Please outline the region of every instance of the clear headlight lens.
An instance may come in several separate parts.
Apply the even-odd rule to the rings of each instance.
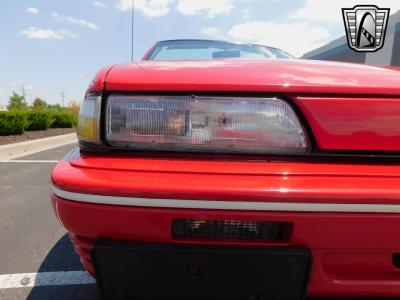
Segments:
[[[106,109],[106,141],[113,146],[126,147],[138,149],[155,150],[230,152],[278,153],[299,153],[306,152],[309,146],[307,137],[293,109],[283,100],[276,98],[226,97],[208,97],[204,96],[194,97],[187,96],[111,95],[108,99]]]
[[[87,142],[98,143],[99,141],[99,120],[100,100],[100,96],[92,95],[94,96],[89,96],[84,99],[81,103],[79,116],[78,123],[77,132],[79,140]]]

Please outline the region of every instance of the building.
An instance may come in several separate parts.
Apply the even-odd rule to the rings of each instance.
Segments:
[[[7,111],[8,110],[6,105],[1,105],[0,103],[0,111]]]
[[[390,15],[386,33],[386,37],[384,43],[384,47],[376,52],[365,52],[361,53],[350,49],[347,43],[347,39],[345,35],[321,47],[307,53],[303,55],[303,58],[312,59],[338,61],[361,63],[376,65],[385,65],[400,66],[400,10],[394,14]]]

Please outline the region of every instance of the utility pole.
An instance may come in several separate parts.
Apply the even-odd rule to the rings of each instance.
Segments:
[[[132,7],[131,24],[131,60],[133,63],[133,57],[134,41],[134,0],[132,0]]]
[[[65,95],[66,95],[64,91],[61,92],[62,107],[64,107],[64,101]]]
[[[25,99],[26,95],[25,90],[25,86],[23,83],[22,88],[22,93],[23,97],[24,101],[23,99],[24,103],[26,103],[26,97]]]

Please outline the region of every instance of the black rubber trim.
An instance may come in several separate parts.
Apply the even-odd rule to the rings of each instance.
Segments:
[[[105,299],[123,299],[148,300],[153,299],[202,300],[206,299],[255,300],[279,299],[296,300],[304,299],[312,264],[312,257],[310,251],[305,247],[256,247],[174,244],[154,244],[100,239],[95,241],[92,251],[92,259],[101,293]]]
[[[392,256],[392,260],[393,264],[396,268],[400,269],[400,253],[393,253]]]

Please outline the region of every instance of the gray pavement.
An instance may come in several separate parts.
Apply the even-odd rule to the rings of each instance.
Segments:
[[[0,163],[0,274],[30,273],[43,272],[83,270],[79,259],[75,253],[65,231],[58,222],[53,212],[49,197],[50,185],[50,172],[56,163]],[[99,299],[96,285],[77,285],[75,286],[58,286],[27,288],[0,289],[0,299]],[[19,160],[59,160],[68,152],[76,146],[68,145],[17,159]]]
[[[83,270],[79,259],[75,253],[65,231],[58,222],[53,212],[49,197],[50,185],[50,172],[56,163],[44,162],[24,162],[18,163],[6,162],[0,164],[0,275],[7,274],[66,271],[76,271]],[[96,284],[82,284],[84,285],[52,286],[27,288],[0,289],[0,299],[4,300],[9,299],[63,299],[67,300],[78,299],[96,300],[100,298]],[[75,147],[74,145],[68,145],[20,158],[17,160],[58,160]]]

